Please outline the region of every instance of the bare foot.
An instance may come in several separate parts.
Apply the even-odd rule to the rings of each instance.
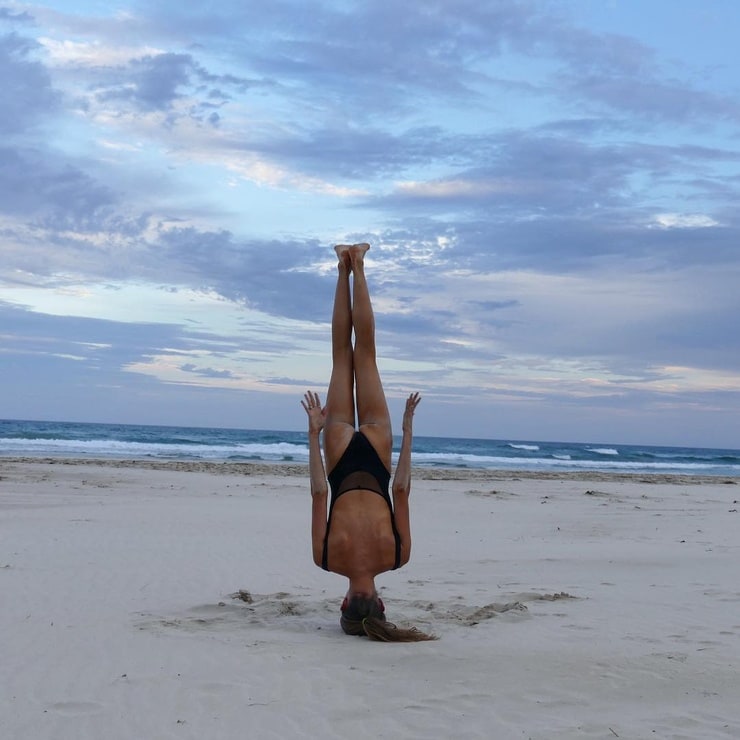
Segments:
[[[351,262],[350,253],[351,245],[339,244],[334,247],[336,253],[339,260],[340,265],[343,265],[347,270],[351,269]]]
[[[367,243],[360,243],[349,246],[349,253],[352,266],[362,265],[364,261],[364,255],[371,246]]]

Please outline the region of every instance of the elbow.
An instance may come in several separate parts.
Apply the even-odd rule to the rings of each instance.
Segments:
[[[407,543],[403,543],[401,549],[401,556],[399,562],[399,568],[404,566],[409,562],[411,554],[411,543],[409,540]]]
[[[323,543],[319,547],[315,542],[312,548],[313,560],[315,565],[319,567],[323,568]]]
[[[410,493],[411,486],[409,481],[402,481],[404,482],[394,481],[392,488],[392,492],[394,497],[408,497]]]

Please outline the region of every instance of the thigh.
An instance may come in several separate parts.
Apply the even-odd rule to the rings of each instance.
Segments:
[[[376,362],[374,356],[366,355],[355,350],[355,387],[359,428],[367,437],[388,469],[391,470],[392,431],[390,416],[385,395]]]
[[[335,421],[331,422],[327,421],[324,427],[324,452],[327,475],[331,473],[347,448],[355,432],[354,425],[344,423]]]
[[[325,407],[327,424],[337,422],[354,426],[355,422],[353,353],[350,347],[347,352],[335,354]]]
[[[355,430],[354,379],[353,354],[351,347],[347,352],[335,357],[326,402],[326,420],[324,428],[324,450],[327,473],[332,471],[349,443]]]

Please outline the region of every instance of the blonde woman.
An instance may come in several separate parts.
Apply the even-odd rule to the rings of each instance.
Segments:
[[[301,402],[308,416],[309,434],[309,464],[312,499],[312,541],[314,562],[322,568],[348,578],[349,586],[341,608],[341,625],[345,633],[389,641],[416,641],[434,638],[415,629],[399,629],[386,621],[384,605],[376,590],[375,578],[378,574],[401,567],[409,561],[411,542],[408,502],[411,482],[411,453],[413,416],[421,398],[417,392],[407,398],[402,425],[403,437],[390,495],[392,436],[390,416],[376,361],[374,316],[364,270],[364,257],[369,244],[335,246],[339,261],[332,322],[332,370],[326,405],[323,409],[318,394],[308,391]],[[328,486],[320,444],[321,430],[331,495],[327,517]]]

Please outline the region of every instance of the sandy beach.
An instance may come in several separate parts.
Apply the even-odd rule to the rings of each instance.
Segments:
[[[305,466],[291,466],[0,459],[0,738],[8,740],[139,740],[247,738],[563,738],[668,738],[689,740],[740,737],[740,484],[740,479],[596,474],[550,474],[416,470],[412,495],[413,554],[408,566],[377,579],[390,620],[435,632],[438,642],[386,645],[343,635],[337,621],[346,581],[313,566],[310,553],[308,485]]]

